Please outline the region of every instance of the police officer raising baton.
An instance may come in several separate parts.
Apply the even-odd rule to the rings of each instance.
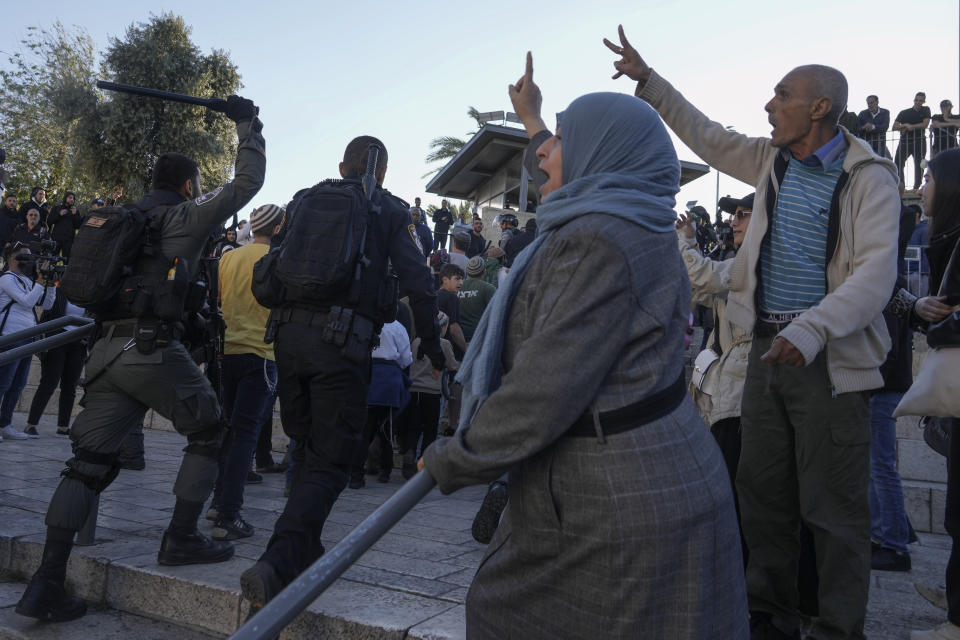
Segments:
[[[88,216],[77,237],[63,286],[71,277],[81,290],[106,272],[97,273],[97,254],[90,242],[117,240],[97,233],[139,220],[145,231],[135,238],[134,256],[113,300],[103,301],[94,312],[101,330],[87,361],[84,408],[75,421],[72,432],[74,451],[48,509],[46,541],[41,562],[16,608],[17,613],[47,621],[64,621],[83,616],[87,602],[64,592],[66,567],[75,535],[87,518],[96,495],[110,484],[120,469],[116,453],[125,435],[140,423],[149,408],[173,422],[174,428],[188,440],[175,486],[176,504],[158,554],[159,564],[180,565],[226,561],[234,554],[231,543],[213,541],[197,531],[197,519],[217,477],[221,438],[220,408],[213,389],[184,346],[182,316],[190,312],[186,285],[194,282],[204,243],[211,231],[247,204],[263,185],[265,166],[265,149],[257,107],[248,99],[232,95],[226,102],[225,115],[235,122],[239,140],[234,180],[202,194],[198,164],[183,154],[165,153],[156,160],[151,190],[124,219],[124,211],[112,206],[100,209]],[[110,253],[101,244],[99,254]]]

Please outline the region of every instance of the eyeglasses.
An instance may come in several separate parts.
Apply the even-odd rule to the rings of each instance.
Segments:
[[[745,218],[751,215],[752,211],[741,210],[731,214],[731,217],[735,217],[738,221],[742,221]]]

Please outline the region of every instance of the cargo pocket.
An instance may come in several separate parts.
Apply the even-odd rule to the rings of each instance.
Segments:
[[[220,411],[216,396],[212,389],[206,385],[189,384],[175,386],[177,399],[170,416],[176,431],[183,435],[207,429],[219,423]]]

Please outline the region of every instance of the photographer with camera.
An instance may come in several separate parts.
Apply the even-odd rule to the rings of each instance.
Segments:
[[[41,275],[41,269],[49,272],[46,264],[36,262],[28,246],[15,242],[4,251],[5,268],[0,274],[0,335],[6,335],[35,326],[37,321],[33,307],[41,306],[46,310],[53,306],[56,291],[51,278],[45,277],[41,283],[35,282]],[[11,440],[22,440],[31,437],[12,426],[11,421],[13,412],[26,382],[30,367],[32,356],[28,356],[0,367],[0,432],[3,438]],[[10,350],[32,341],[28,339],[9,345]]]

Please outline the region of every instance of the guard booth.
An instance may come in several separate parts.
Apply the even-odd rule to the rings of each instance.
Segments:
[[[492,112],[483,115],[501,119],[504,124],[486,123],[444,167],[426,184],[426,191],[439,197],[472,201],[476,203],[475,214],[479,215],[484,225],[483,236],[495,244],[500,240],[500,229],[493,222],[500,213],[513,213],[518,217],[521,230],[528,219],[536,215],[537,194],[530,177],[522,165],[523,153],[529,141],[525,129],[519,126],[509,126],[507,122],[518,122],[513,113]],[[681,160],[681,186],[708,173],[708,165]]]

